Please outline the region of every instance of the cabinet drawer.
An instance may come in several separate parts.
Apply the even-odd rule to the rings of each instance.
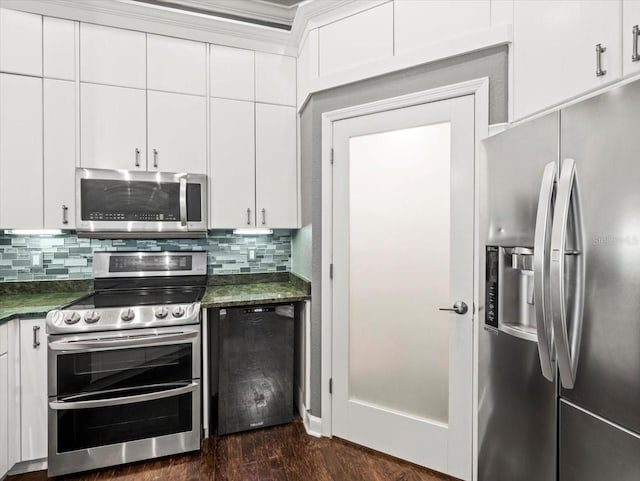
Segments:
[[[0,355],[1,355],[7,352],[8,348],[8,322],[10,322],[11,321],[7,321],[0,324]]]

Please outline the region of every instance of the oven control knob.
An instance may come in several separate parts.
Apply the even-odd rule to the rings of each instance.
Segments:
[[[168,310],[166,307],[159,307],[161,308],[156,309],[154,315],[155,313],[155,317],[159,319],[163,319],[167,317],[169,311]]]
[[[128,322],[134,319],[135,315],[134,311],[131,309],[127,309],[123,311],[122,310],[121,317],[122,321]]]
[[[173,316],[177,318],[182,317],[185,313],[185,311],[183,307],[181,306],[177,306],[177,307],[173,309]]]
[[[66,315],[64,321],[66,324],[71,325],[78,323],[80,321],[81,317],[77,312],[71,312]]]
[[[89,311],[85,314],[84,318],[85,322],[91,324],[96,323],[100,318],[100,314],[96,311]]]

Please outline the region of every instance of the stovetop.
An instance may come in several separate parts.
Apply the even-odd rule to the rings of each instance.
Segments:
[[[91,310],[107,308],[146,306],[157,306],[167,304],[186,304],[198,302],[202,299],[206,288],[197,286],[187,286],[183,287],[143,288],[136,289],[97,291],[74,302],[66,306],[65,309],[80,310]]]

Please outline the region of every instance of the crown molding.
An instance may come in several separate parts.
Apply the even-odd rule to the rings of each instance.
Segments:
[[[292,25],[290,44],[298,49],[302,44],[305,36],[309,31],[345,18],[394,0],[307,0],[298,5],[295,19]]]
[[[297,56],[297,47],[290,44],[291,34],[284,30],[246,23],[239,21],[190,12],[181,12],[173,9],[126,0],[0,0],[0,6],[16,10],[79,21],[135,30],[211,43],[274,53]]]
[[[295,17],[296,11],[296,5],[285,5],[272,3],[261,0],[157,0],[159,1],[174,4],[177,10],[182,6],[189,8],[205,11],[210,11],[212,15],[223,14],[246,18],[255,19],[260,21],[278,24],[285,26],[291,26]],[[168,8],[172,5],[166,5]]]

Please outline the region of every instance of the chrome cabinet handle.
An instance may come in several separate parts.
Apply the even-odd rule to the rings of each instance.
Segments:
[[[261,211],[262,213],[262,225],[265,225],[266,223],[266,209],[264,208],[263,207]]]
[[[596,45],[596,76],[599,77],[606,75],[607,71],[602,68],[602,54],[608,49],[605,47],[603,47],[600,43]]]
[[[39,336],[40,326],[33,326],[33,347],[34,349],[38,348],[41,344]]]
[[[551,235],[553,198],[556,184],[557,171],[556,162],[551,162],[545,165],[538,203],[534,239],[533,275],[534,279],[534,304],[539,355],[542,374],[548,381],[553,381],[555,377],[555,371],[553,365],[553,328],[551,319],[549,283],[549,256]]]
[[[66,225],[69,223],[68,220],[68,206],[67,206],[63,204],[62,207],[62,224]]]
[[[636,62],[640,61],[640,54],[638,50],[638,39],[640,36],[640,27],[639,25],[635,25],[632,30],[633,39],[632,56],[632,62]]]
[[[180,220],[181,226],[186,226],[187,224],[187,177],[180,177]]]
[[[158,153],[157,149],[154,148],[153,151],[153,164],[154,168],[157,168],[158,166]]]
[[[86,351],[98,349],[112,348],[133,347],[144,345],[153,345],[171,342],[177,342],[189,340],[198,337],[198,331],[189,331],[185,332],[174,332],[163,334],[152,334],[130,338],[121,336],[109,338],[86,339],[59,341],[53,341],[49,342],[49,349],[53,351]]]
[[[70,400],[85,397],[86,394],[68,397],[63,400],[49,402],[49,407],[53,410],[73,410],[113,406],[123,405],[173,397],[195,391],[200,386],[196,381],[185,385],[173,384],[169,384],[169,386],[180,386],[170,389],[162,390],[155,392],[128,396],[89,400],[85,401],[74,401]],[[111,393],[116,394],[117,390]],[[159,387],[163,385],[156,385]]]
[[[551,296],[551,305],[557,361],[563,388],[572,389],[575,384],[582,335],[585,281],[585,260],[583,242],[582,212],[579,186],[574,159],[564,159],[558,184],[551,238],[550,288]],[[567,253],[572,255],[576,264],[575,290],[571,299],[572,304],[568,312],[566,305],[565,286],[565,268]],[[568,220],[572,220],[576,247],[571,251],[566,250]],[[567,319],[567,312],[571,313],[571,320]]]
[[[135,165],[136,167],[140,167],[140,150],[137,148],[135,148]]]
[[[251,209],[249,208],[247,208],[247,225],[251,225]]]
[[[453,304],[453,308],[439,308],[440,311],[450,311],[460,315],[466,314],[468,311],[468,307],[466,303],[462,301],[457,301]]]

